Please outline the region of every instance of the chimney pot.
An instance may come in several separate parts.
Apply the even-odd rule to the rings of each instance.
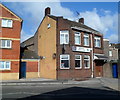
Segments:
[[[50,7],[47,7],[45,10],[45,16],[49,14],[50,14]]]
[[[84,18],[80,18],[79,21],[80,23],[84,24]]]

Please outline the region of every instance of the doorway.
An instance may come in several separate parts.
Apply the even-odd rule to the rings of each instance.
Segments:
[[[26,62],[21,62],[20,73],[20,78],[26,78]]]

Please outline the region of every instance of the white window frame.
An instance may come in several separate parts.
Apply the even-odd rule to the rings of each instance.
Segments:
[[[76,67],[75,65],[75,69],[81,69],[82,67],[82,59],[81,55],[75,55],[75,60],[80,60],[80,67]],[[76,56],[80,56],[80,59],[76,59]]]
[[[88,55],[84,55],[84,68],[86,69],[90,69],[90,60],[90,56]],[[89,64],[88,62],[89,66],[87,68],[85,65],[85,56],[89,57],[88,58],[87,62],[88,60],[89,62]]]
[[[60,69],[66,69],[70,69],[70,55],[66,54],[63,55],[60,55]],[[61,65],[61,61],[64,60],[68,60],[68,62],[69,66],[66,68],[67,67],[62,67]],[[68,56],[68,59],[63,59],[62,60],[62,56]]]
[[[99,48],[101,47],[101,38],[96,36],[94,37],[94,44],[95,44],[95,47],[98,47]],[[97,44],[98,42],[97,40],[100,40],[100,46],[98,46],[98,44]],[[95,41],[96,40],[96,41]]]
[[[60,33],[60,44],[69,44],[69,31],[67,30],[61,30]],[[68,35],[68,41],[66,43],[66,37],[64,36]],[[61,41],[62,39],[61,35],[65,35],[63,36],[64,38],[63,39],[65,40]]]
[[[13,26],[13,20],[9,19],[2,19],[1,23],[1,27],[12,28]],[[8,22],[11,21],[11,23]],[[9,26],[9,24],[10,24],[10,25]]]
[[[80,45],[81,43],[81,33],[80,32],[76,32],[74,33],[75,37],[74,35],[74,40],[76,45]],[[76,43],[76,37],[79,37],[80,39],[79,43]],[[77,33],[79,34],[76,34]]]
[[[0,41],[1,45],[0,43],[0,48],[12,48],[12,40],[7,40],[1,39]],[[7,46],[8,41],[10,41],[10,46]],[[2,42],[5,41],[5,46],[2,45]]]
[[[111,49],[109,52],[109,56],[112,57],[113,53]]]
[[[84,35],[84,39],[87,38],[88,38],[88,44],[85,44],[85,39],[84,42],[84,46],[89,46],[89,38],[90,40],[89,35],[90,34],[86,33]]]
[[[49,29],[51,27],[50,22],[48,25],[47,23],[47,28]]]
[[[3,66],[1,65],[3,62],[3,65],[5,67],[1,68],[0,69],[1,70],[10,70],[11,68],[11,62],[9,61],[0,61],[0,66]],[[9,63],[9,68],[6,68],[7,63]]]

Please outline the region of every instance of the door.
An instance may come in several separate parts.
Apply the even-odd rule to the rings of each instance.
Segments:
[[[102,77],[103,75],[103,62],[99,60],[100,61],[95,61],[94,72],[94,77]]]
[[[20,73],[20,78],[26,78],[26,62],[21,62],[21,66]]]
[[[112,65],[113,74],[113,78],[118,78],[118,72],[117,65],[118,64],[114,63]]]

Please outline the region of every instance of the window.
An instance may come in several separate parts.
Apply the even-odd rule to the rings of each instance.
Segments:
[[[65,30],[67,31],[60,31],[60,44],[69,44],[69,31]]]
[[[110,49],[109,54],[109,56],[112,56],[112,51]]]
[[[0,40],[0,48],[11,48],[12,41],[10,40]]]
[[[101,47],[101,38],[99,37],[95,37],[94,39],[94,43],[95,47]]]
[[[81,55],[75,55],[75,68],[78,69],[82,68],[82,64]]]
[[[11,64],[9,61],[0,61],[0,70],[10,70]]]
[[[3,27],[7,27],[12,28],[13,21],[11,20],[6,19],[2,19],[1,26]]]
[[[84,46],[89,46],[89,34],[84,34]]]
[[[79,44],[81,44],[81,39],[80,32],[75,32],[75,44],[81,45]]]
[[[86,55],[84,57],[84,65],[85,69],[91,68],[90,67],[90,56]]]
[[[69,55],[60,55],[60,68],[63,69],[69,69]]]
[[[47,24],[47,28],[50,28],[52,26],[49,24]]]

